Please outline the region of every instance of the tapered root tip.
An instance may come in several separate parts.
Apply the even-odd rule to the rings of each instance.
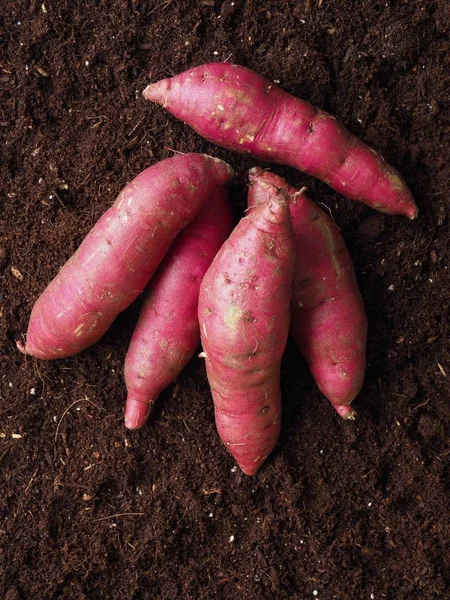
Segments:
[[[345,420],[349,420],[353,421],[356,420],[357,414],[357,412],[353,409],[342,418]]]
[[[259,466],[255,468],[255,467],[252,468],[244,467],[241,465],[239,465],[240,468],[243,473],[247,476],[252,477],[256,475],[259,469]]]
[[[219,164],[219,165],[223,165],[226,167],[229,178],[229,179],[233,179],[235,177],[236,173],[235,171],[229,164],[222,160],[216,157],[207,154],[203,154],[203,156],[207,158],[207,159]]]
[[[146,100],[157,103],[162,104],[164,103],[168,88],[166,81],[163,80],[158,82],[151,84],[145,88],[143,92],[143,96]]]
[[[401,202],[403,205],[403,212],[402,210],[403,215],[407,217],[411,220],[416,219],[419,213],[419,209],[416,204],[412,195],[407,187],[406,190],[401,197]],[[406,184],[402,184],[405,186],[406,188]]]
[[[357,412],[349,405],[333,405],[333,406],[337,413],[342,419],[347,420],[355,420],[357,415]]]
[[[266,460],[267,456],[263,458],[259,458],[253,461],[249,459],[242,462],[240,462],[234,457],[240,469],[244,475],[251,477],[255,476],[258,472]]]
[[[21,353],[26,355],[30,354],[29,353],[27,349],[26,344],[25,345],[19,340],[16,341],[16,346]]]
[[[249,180],[252,181],[256,178],[260,176],[264,173],[264,170],[260,167],[254,167],[250,169],[248,173],[249,177]]]
[[[135,398],[128,396],[126,404],[124,423],[127,429],[137,429],[142,427],[146,422],[152,410],[153,402],[143,402],[135,399]]]

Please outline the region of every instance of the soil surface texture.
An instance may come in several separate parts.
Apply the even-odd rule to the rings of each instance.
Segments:
[[[447,0],[203,0],[4,0],[0,12],[0,595],[4,600],[176,600],[309,600],[428,600],[450,598],[450,439],[449,268],[450,95],[449,60],[450,6]],[[14,343],[25,332],[33,303],[125,184],[143,169],[174,152],[207,152],[230,162],[238,173],[230,191],[237,220],[245,208],[247,170],[258,163],[286,177],[332,214],[352,255],[369,322],[367,375],[364,388],[354,404],[359,416],[352,422],[342,422],[317,389],[299,352],[289,342],[282,368],[283,426],[278,446],[255,478],[242,476],[216,435],[211,397],[202,360],[197,357],[162,395],[148,425],[138,432],[127,432],[123,425],[124,398],[123,362],[140,303],[122,313],[101,341],[83,353],[64,360],[44,362],[19,354]],[[141,96],[147,83],[211,60],[240,63],[277,82],[284,89],[329,111],[397,168],[410,186],[421,212],[416,220],[387,216],[339,196],[326,185],[292,169],[267,164],[218,148]]]

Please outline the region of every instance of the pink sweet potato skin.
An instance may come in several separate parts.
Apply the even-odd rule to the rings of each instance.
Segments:
[[[147,288],[139,319],[131,340],[125,360],[125,380],[128,392],[125,415],[125,427],[132,429],[139,428],[145,423],[160,392],[174,380],[192,357],[200,342],[200,333],[197,314],[200,284],[214,257],[231,232],[233,225],[233,217],[225,188],[218,187],[209,201],[199,214],[177,237]]]
[[[291,198],[290,208],[297,245],[297,259],[292,286],[290,334],[306,358],[313,376],[320,390],[329,400],[342,418],[352,418],[355,413],[348,405],[358,394],[363,384],[366,362],[367,321],[363,303],[356,280],[352,261],[339,230],[330,218],[304,194],[289,186],[284,179],[272,173],[257,168],[250,170],[248,202],[250,207],[270,201],[280,188]]]
[[[289,323],[291,285],[295,260],[295,245],[288,205],[284,196],[280,195],[271,202],[255,209],[250,215],[242,219],[217,255],[202,282],[199,301],[199,322],[208,378],[214,402],[216,425],[220,438],[246,475],[254,475],[275,446],[279,434],[281,415],[280,364],[288,333]]]
[[[205,155],[188,154],[176,156],[158,163],[142,172],[125,187],[113,205],[99,220],[83,241],[76,252],[63,267],[35,303],[30,319],[25,347],[19,341],[18,346],[22,352],[44,359],[63,358],[81,351],[97,341],[105,332],[119,312],[125,309],[142,291],[164,256],[174,238],[185,225],[197,215],[218,186],[225,184],[230,179],[231,169],[226,163]]]
[[[226,63],[212,63],[195,67],[172,78],[162,80],[148,86],[143,93],[146,99],[160,104],[207,139],[226,148],[247,153],[264,160],[289,165],[324,181],[345,196],[365,203],[382,212],[405,215],[413,219],[417,214],[417,209],[409,189],[396,171],[379,155],[346,130],[334,117],[304,101],[290,95],[275,85],[247,68]]]

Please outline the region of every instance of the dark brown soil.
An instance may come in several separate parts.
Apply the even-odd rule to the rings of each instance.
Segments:
[[[450,158],[449,65],[450,10],[448,0],[255,0],[251,1],[135,0],[4,0],[0,18],[1,145],[0,282],[0,597],[8,600],[75,599],[209,599],[426,600],[450,597],[450,502],[449,205]],[[336,115],[355,133],[382,153],[407,178],[421,211],[417,221],[388,217],[341,198],[324,185],[288,168],[273,167],[294,185],[307,185],[312,197],[329,207],[351,250],[369,318],[367,383],[355,404],[359,414],[356,422],[342,422],[317,390],[298,352],[289,346],[283,368],[284,427],[276,450],[254,480],[240,475],[215,434],[211,400],[202,363],[197,358],[164,394],[147,428],[130,434],[123,427],[124,382],[121,368],[137,310],[133,307],[120,317],[102,341],[79,356],[46,364],[23,356],[15,349],[14,340],[25,330],[33,302],[128,180],[147,166],[177,150],[208,152],[230,161],[240,174],[232,190],[237,217],[245,203],[245,173],[256,162],[206,143],[162,109],[144,102],[140,93],[149,81],[216,59],[244,64]]]

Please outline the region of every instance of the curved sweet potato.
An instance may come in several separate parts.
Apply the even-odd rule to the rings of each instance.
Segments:
[[[202,282],[199,301],[199,322],[208,378],[214,402],[216,424],[220,437],[245,474],[254,476],[275,445],[279,435],[281,415],[280,364],[288,335],[291,286],[295,257],[295,245],[288,205],[284,194],[280,194],[270,202],[254,209],[248,217],[242,219],[218,253]]]
[[[349,405],[361,389],[364,379],[366,356],[367,322],[363,303],[356,280],[352,261],[339,230],[330,218],[304,194],[288,185],[284,179],[272,173],[256,168],[250,171],[249,178],[250,183],[248,201],[250,207],[269,202],[281,189],[291,198],[290,208],[297,245],[297,259],[292,286],[290,334],[305,357],[314,378],[320,390],[330,401],[340,416],[347,419],[353,418],[355,413]]]
[[[225,188],[217,187],[212,197],[199,214],[177,237],[145,291],[145,297],[138,322],[132,337],[125,361],[125,380],[128,392],[125,415],[125,426],[130,429],[139,428],[145,423],[160,392],[174,380],[189,361],[200,343],[200,333],[197,313],[200,284],[215,255],[232,230],[233,217]]]
[[[346,197],[363,202],[382,212],[405,215],[413,219],[417,214],[417,208],[408,188],[395,169],[385,162],[383,158],[344,128],[334,117],[304,101],[290,95],[274,84],[243,66],[217,62],[198,66],[171,78],[151,84],[143,92],[145,98],[160,104],[208,140],[230,149],[247,153],[264,160],[289,165],[324,181]]]
[[[78,249],[36,301],[30,318],[25,345],[18,342],[17,346],[22,352],[44,359],[62,358],[80,352],[97,341],[103,335],[117,315],[123,310],[141,293],[164,256],[177,233],[197,215],[218,186],[224,185],[231,177],[232,171],[226,163],[205,155],[187,154],[173,157],[158,163],[142,172],[126,186],[110,209],[102,216],[83,241]]]

